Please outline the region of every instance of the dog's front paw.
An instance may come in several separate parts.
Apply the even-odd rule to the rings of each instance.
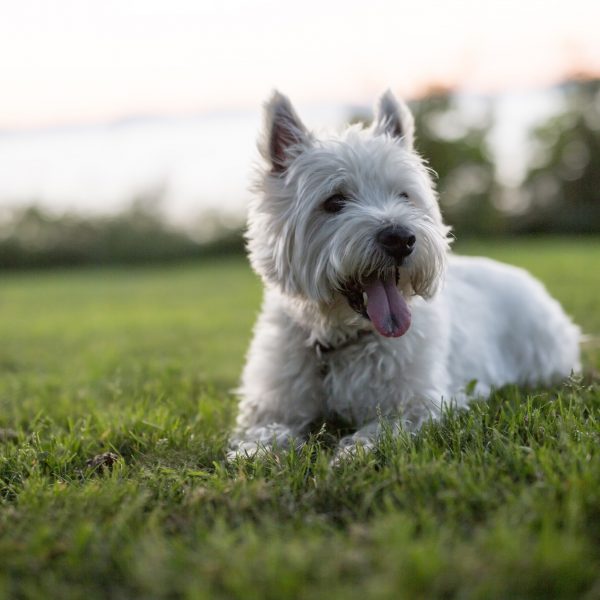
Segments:
[[[292,447],[300,448],[303,444],[303,440],[298,433],[285,425],[278,423],[272,423],[265,426],[256,426],[245,430],[232,439],[230,445],[230,449],[227,454],[227,460],[231,462],[239,458],[253,458],[263,456],[271,452],[284,451]]]
[[[352,435],[341,439],[335,452],[333,457],[330,462],[330,466],[334,467],[340,467],[358,457],[371,453],[374,449],[374,441],[367,439],[355,439]]]
[[[239,459],[250,459],[266,455],[273,447],[269,444],[265,445],[264,443],[245,441],[239,441],[232,444],[230,449],[227,451],[226,458],[228,462],[233,462]]]

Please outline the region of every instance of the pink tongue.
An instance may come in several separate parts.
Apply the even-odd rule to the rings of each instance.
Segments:
[[[387,337],[399,337],[406,333],[411,323],[411,313],[405,300],[396,287],[395,279],[392,274],[387,280],[377,279],[367,284],[364,290],[367,295],[367,313],[373,324],[380,334]]]

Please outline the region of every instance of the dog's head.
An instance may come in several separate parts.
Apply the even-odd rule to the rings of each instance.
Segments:
[[[388,92],[380,99],[374,124],[368,130],[359,125],[349,126],[341,135],[318,139],[305,128],[286,97],[276,92],[266,106],[264,135],[260,143],[260,151],[267,164],[259,169],[256,187],[257,195],[250,208],[247,238],[251,263],[267,284],[276,286],[285,294],[316,305],[327,315],[356,314],[371,320],[379,333],[391,337],[403,336],[410,324],[409,298],[415,294],[427,298],[434,294],[444,271],[448,246],[448,228],[443,224],[429,172],[423,161],[413,148],[414,122],[409,109]]]

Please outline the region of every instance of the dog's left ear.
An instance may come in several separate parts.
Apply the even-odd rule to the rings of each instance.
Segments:
[[[397,138],[402,145],[409,150],[413,148],[414,136],[414,118],[407,105],[403,102],[396,99],[390,90],[387,90],[380,99],[377,107],[374,128],[375,134],[382,134],[386,133],[395,138]]]
[[[265,105],[265,121],[264,136],[259,146],[260,151],[264,157],[271,165],[273,173],[281,173],[285,171],[290,162],[310,141],[310,134],[297,115],[289,99],[276,90],[270,99]]]

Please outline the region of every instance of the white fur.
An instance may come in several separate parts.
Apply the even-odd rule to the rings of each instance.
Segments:
[[[579,331],[541,284],[523,270],[482,258],[462,258],[449,253],[448,228],[443,224],[432,182],[423,160],[413,151],[413,120],[408,109],[388,92],[382,97],[373,128],[350,127],[341,134],[317,140],[301,123],[286,97],[276,93],[266,107],[266,128],[260,151],[268,164],[258,170],[254,200],[250,208],[247,239],[251,263],[266,285],[263,306],[255,328],[239,392],[241,398],[231,455],[254,453],[262,448],[301,443],[311,425],[331,418],[342,419],[356,428],[356,433],[341,440],[337,456],[352,452],[357,443],[370,448],[379,436],[383,416],[396,428],[417,429],[426,419],[439,417],[444,403],[466,404],[468,383],[476,380],[474,395],[487,397],[491,389],[510,383],[528,385],[553,383],[579,369]],[[400,268],[399,287],[413,314],[410,329],[398,339],[379,336],[369,321],[352,310],[341,291],[345,281],[394,267],[374,238],[383,227],[396,224],[410,227],[417,237],[416,249]],[[341,190],[348,199],[341,212],[332,214],[323,210],[324,199]],[[315,344],[334,349],[321,354]]]

